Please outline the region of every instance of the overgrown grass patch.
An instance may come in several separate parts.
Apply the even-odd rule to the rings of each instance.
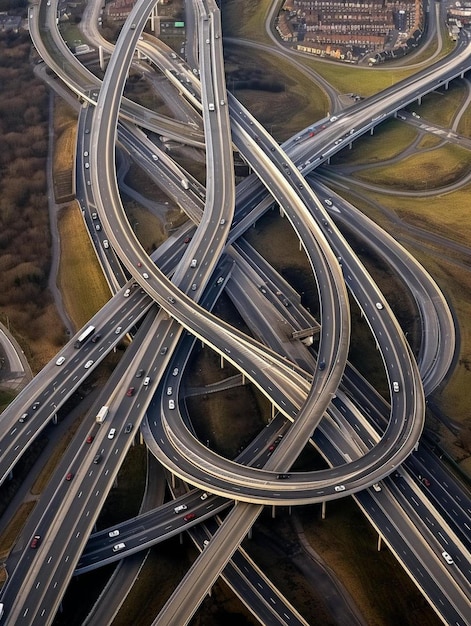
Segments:
[[[97,260],[86,229],[81,212],[75,202],[62,210],[59,216],[58,225],[61,243],[60,264],[58,276],[58,283],[68,315],[78,329],[82,326],[106,303],[110,296],[110,291]]]
[[[458,181],[469,173],[471,166],[471,152],[453,144],[446,144],[436,150],[418,153],[400,160],[397,164],[376,167],[372,170],[363,170],[354,174],[356,178],[382,186],[405,191],[410,190],[420,191],[435,188],[438,182],[442,187]]]
[[[385,160],[389,160],[399,156],[405,150],[412,145],[417,138],[418,134],[416,129],[411,126],[405,124],[399,123],[395,120],[387,120],[375,128],[373,135],[364,134],[360,140],[354,142],[351,149],[345,149],[332,157],[332,165],[344,165],[348,166],[380,163]]]
[[[446,128],[450,127],[456,114],[460,107],[460,103],[464,103],[467,96],[467,90],[465,84],[461,81],[454,81],[449,84],[449,89],[441,88],[424,96],[420,105],[417,104],[409,105],[408,109],[417,112],[429,122]],[[469,111],[463,116],[471,120],[471,112]]]

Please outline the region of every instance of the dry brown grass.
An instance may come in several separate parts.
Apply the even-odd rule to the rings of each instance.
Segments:
[[[15,542],[26,522],[28,517],[34,508],[36,503],[33,501],[28,501],[21,504],[7,528],[0,536],[0,544],[1,548],[0,553],[0,561],[4,561],[7,557]]]

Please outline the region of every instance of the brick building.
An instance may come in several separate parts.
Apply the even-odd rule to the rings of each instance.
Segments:
[[[420,29],[423,17],[420,0],[285,0],[277,25],[278,31],[285,41],[295,40],[300,48],[316,51],[330,55],[335,50],[334,57],[340,54],[340,58],[352,60],[365,54],[378,52],[401,44],[408,35]]]

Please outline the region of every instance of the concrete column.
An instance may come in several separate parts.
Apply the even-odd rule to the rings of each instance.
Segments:
[[[381,551],[382,543],[382,539],[381,535],[378,535],[377,550],[378,552]]]
[[[99,62],[100,68],[103,72],[104,70],[104,54],[102,45],[99,45]]]
[[[321,519],[324,520],[326,516],[326,503],[324,500],[321,505]]]

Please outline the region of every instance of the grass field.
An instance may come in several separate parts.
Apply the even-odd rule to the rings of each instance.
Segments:
[[[60,213],[58,222],[61,246],[58,283],[67,312],[77,329],[84,325],[110,297],[110,291],[97,260],[86,229],[80,209],[76,203],[72,203]]]

